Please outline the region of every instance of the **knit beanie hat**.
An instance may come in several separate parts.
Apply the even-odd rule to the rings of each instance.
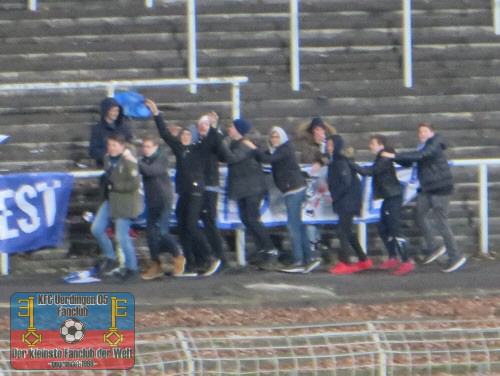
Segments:
[[[233,124],[238,132],[239,133],[243,136],[244,135],[249,132],[251,126],[249,122],[247,120],[241,119],[235,119],[234,121],[233,119]]]

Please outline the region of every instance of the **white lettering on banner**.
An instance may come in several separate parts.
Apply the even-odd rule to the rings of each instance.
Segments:
[[[39,228],[41,221],[36,207],[28,202],[25,196],[32,199],[37,196],[37,191],[32,186],[28,185],[23,185],[16,191],[15,198],[15,202],[19,208],[21,210],[29,216],[29,219],[23,218],[18,220],[18,224],[20,229],[25,233],[31,233],[35,231]]]
[[[53,226],[55,222],[56,209],[56,196],[55,192],[56,188],[61,188],[61,181],[57,180],[53,180],[53,186],[49,187],[46,182],[37,183],[36,188],[39,192],[43,192],[43,197],[45,212],[46,224],[47,228]]]
[[[41,219],[37,207],[27,200],[36,198],[40,192],[41,193],[45,216],[45,226],[50,227],[54,226],[57,209],[56,200],[56,189],[62,187],[61,180],[53,180],[51,186],[44,182],[36,183],[34,187],[31,185],[22,185],[15,191],[10,189],[0,190],[0,240],[4,240],[19,237],[19,230],[28,234],[37,230],[41,225]],[[29,217],[27,218],[21,218],[16,221],[19,229],[9,228],[8,217],[12,216],[13,212],[7,208],[6,200],[13,198],[16,206]]]
[[[0,190],[0,240],[4,240],[17,237],[19,236],[19,231],[15,229],[9,229],[8,224],[8,217],[13,215],[13,212],[7,209],[5,202],[6,199],[14,197],[14,191],[9,189],[4,190]]]

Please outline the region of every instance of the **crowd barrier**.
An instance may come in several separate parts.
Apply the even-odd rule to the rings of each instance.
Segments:
[[[72,180],[63,181],[61,175],[70,175],[75,178],[97,178],[103,171],[78,171],[67,174],[58,173],[9,175],[0,178],[0,269],[2,274],[8,274],[9,253],[26,251],[54,245],[61,241],[64,224],[64,219],[71,189],[67,187],[72,184]],[[304,172],[308,175],[307,202],[303,209],[303,219],[306,224],[335,224],[338,220],[331,208],[328,191],[324,191],[326,170],[314,176],[309,166],[302,166]],[[449,163],[454,167],[478,167],[479,215],[480,240],[479,249],[484,255],[489,251],[488,200],[488,166],[500,166],[500,159],[471,159],[467,160],[454,160]],[[219,228],[236,230],[235,245],[238,263],[242,266],[246,265],[245,245],[245,231],[240,221],[236,204],[227,197],[225,190],[221,190],[219,197],[218,220]],[[272,183],[271,174],[267,174],[268,193],[261,209],[262,219],[266,226],[285,226],[287,219],[282,196]],[[362,213],[356,220],[360,242],[365,250],[367,243],[367,224],[378,221],[379,216],[380,200],[373,200],[371,188],[371,178],[363,178],[363,202]],[[404,198],[406,203],[414,198],[418,187],[413,169],[397,168],[398,176],[404,188]],[[221,167],[221,187],[227,187],[227,168]],[[37,181],[36,177],[45,176],[48,180]],[[8,181],[16,183],[8,187]],[[31,185],[28,178],[32,178]]]

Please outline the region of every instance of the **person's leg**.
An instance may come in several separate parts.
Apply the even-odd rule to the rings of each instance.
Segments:
[[[148,210],[152,208],[148,208],[147,212],[146,221],[146,237],[148,246],[150,253],[151,261],[160,263],[159,252],[160,254],[160,217],[161,213],[159,213],[155,210]]]
[[[436,230],[443,239],[445,244],[447,253],[450,260],[455,260],[463,256],[461,254],[458,250],[457,244],[455,240],[453,232],[449,224],[448,216],[449,212],[449,201],[450,197],[447,195],[431,195],[431,198]]]
[[[435,232],[433,227],[430,221],[429,214],[430,210],[433,209],[432,206],[431,195],[423,192],[420,192],[417,198],[416,205],[416,215],[418,224],[422,232],[427,250],[429,252],[433,252],[439,247],[439,243],[435,240]]]
[[[125,258],[125,265],[127,269],[133,272],[137,272],[138,269],[136,251],[133,242],[129,234],[131,223],[131,219],[121,218],[116,218],[115,221],[116,233],[118,241],[120,245],[123,250]]]
[[[352,215],[347,213],[340,212],[338,215],[339,221],[337,229],[339,240],[340,241],[339,260],[340,261],[345,264],[350,264],[349,239],[349,234],[351,230],[350,227],[352,223]]]
[[[226,259],[224,252],[223,241],[217,226],[217,209],[218,193],[211,191],[205,191],[203,195],[203,204],[201,214],[201,219],[203,223],[205,234],[210,244],[213,254],[212,256],[220,260],[224,263]]]
[[[380,212],[380,219],[377,225],[378,232],[380,237],[383,242],[388,254],[389,259],[394,259],[397,257],[396,250],[392,241],[391,240],[390,216],[391,204],[391,198],[387,198],[383,200]]]
[[[190,271],[195,268],[195,259],[192,252],[192,239],[188,231],[187,226],[187,211],[189,199],[189,195],[185,194],[181,194],[178,199],[175,210],[176,214],[179,237],[180,242],[183,250],[184,255],[186,259],[186,268]]]
[[[160,242],[159,243],[160,250],[163,250],[172,254],[173,258],[182,254],[181,250],[179,246],[170,233],[171,206],[171,204],[168,200],[158,220],[159,238]]]
[[[240,211],[240,217],[248,232],[252,235],[259,250],[269,251],[274,248],[272,241],[265,227],[260,219],[260,206],[262,198],[262,195],[258,194],[257,195],[249,196],[238,200],[238,204]]]
[[[203,196],[200,194],[190,194],[186,214],[186,227],[187,233],[192,240],[192,252],[195,258],[195,264],[200,267],[205,266],[210,259],[211,251],[210,245],[203,230],[198,225],[199,220],[203,203]]]
[[[355,252],[357,257],[359,261],[363,262],[368,260],[366,253],[363,250],[358,240],[357,234],[353,231],[353,227],[354,225],[353,221],[355,217],[351,214],[348,220],[349,221],[349,225],[345,225],[348,233],[349,243]]]
[[[303,191],[284,195],[285,204],[287,212],[287,227],[291,239],[292,249],[292,255],[293,263],[299,265],[303,265],[310,259],[305,260],[303,245],[303,235],[305,235],[305,229],[302,220],[301,215],[303,199]],[[307,242],[307,247],[309,247],[307,237],[304,238]]]
[[[109,201],[104,201],[98,210],[94,220],[91,227],[91,232],[96,239],[100,248],[103,252],[105,258],[117,261],[117,257],[113,247],[112,241],[106,233],[106,230],[109,224]]]

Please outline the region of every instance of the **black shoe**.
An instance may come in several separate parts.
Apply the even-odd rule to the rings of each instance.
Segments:
[[[258,264],[259,269],[272,269],[278,267],[279,263],[278,261],[279,255],[279,251],[276,249],[270,249],[272,250],[265,251],[261,251],[261,260]]]
[[[444,245],[439,247],[435,250],[424,260],[423,264],[428,264],[434,261],[445,254],[446,252],[446,248]]]
[[[123,269],[119,269],[113,273],[113,275],[121,280],[121,281],[126,282],[134,282],[139,280],[140,278],[139,272],[137,270],[133,270],[126,268],[121,268]]]
[[[95,265],[97,273],[97,274],[104,275],[109,275],[109,273],[119,266],[119,264],[117,260],[107,258],[103,258],[103,259],[98,260]]]
[[[280,271],[288,273],[304,273],[305,269],[304,265],[301,263],[294,263],[286,267],[280,269]]]
[[[321,264],[321,259],[312,259],[305,267],[303,273],[308,273],[313,271],[317,269]]]
[[[217,259],[210,262],[209,266],[206,271],[201,275],[205,276],[211,276],[217,272],[221,265],[221,260]]]

